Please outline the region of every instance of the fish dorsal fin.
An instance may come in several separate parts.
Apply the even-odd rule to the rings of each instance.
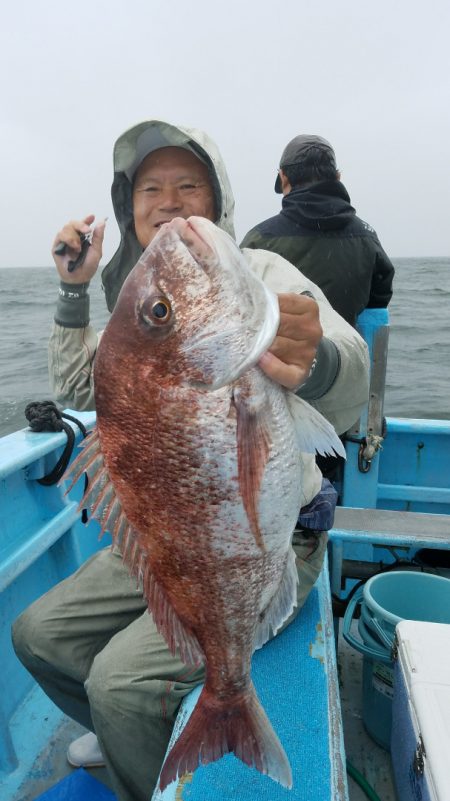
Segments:
[[[298,574],[296,566],[296,558],[294,550],[290,547],[287,557],[285,568],[277,591],[266,608],[260,615],[260,621],[255,635],[254,648],[255,650],[263,646],[279,629],[291,615],[297,603],[297,596]]]
[[[258,381],[256,377],[256,371],[252,370],[243,375],[233,386],[232,397],[232,405],[236,410],[237,429],[238,475],[240,492],[249,523],[257,545],[264,551],[265,547],[258,519],[258,504],[259,492],[266,465],[269,458],[271,445],[270,424],[270,411],[264,390],[258,391]]]
[[[203,653],[194,634],[184,626],[168,601],[164,590],[152,573],[148,554],[141,544],[139,534],[129,522],[118,498],[103,459],[98,433],[96,426],[82,444],[82,451],[67,470],[62,480],[70,482],[67,494],[84,472],[88,474],[89,482],[88,487],[80,503],[79,508],[89,508],[92,517],[98,520],[101,526],[100,538],[107,530],[111,534],[113,543],[121,552],[123,560],[130,572],[142,586],[143,593],[158,630],[166,641],[172,654],[178,651],[184,663],[196,667],[204,661]]]
[[[306,453],[318,453],[322,455],[338,455],[346,458],[345,450],[333,426],[311,405],[291,392],[286,392],[287,403],[291,415],[294,421],[299,449]]]

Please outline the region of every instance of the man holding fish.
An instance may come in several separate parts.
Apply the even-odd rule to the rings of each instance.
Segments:
[[[49,352],[51,382],[58,401],[75,409],[97,409],[97,428],[72,471],[74,481],[85,469],[91,479],[86,501],[113,537],[113,547],[101,550],[76,573],[37,601],[15,622],[14,641],[18,656],[57,705],[92,732],[70,746],[69,761],[87,766],[105,761],[119,801],[147,801],[157,781],[180,700],[198,683],[206,680],[199,729],[213,732],[212,710],[221,697],[232,715],[218,741],[197,743],[195,729],[183,741],[160,786],[199,764],[232,750],[245,761],[289,787],[291,779],[287,759],[254,694],[249,676],[251,654],[288,622],[304,601],[321,569],[329,524],[313,513],[313,524],[295,529],[299,508],[312,505],[323,484],[313,452],[340,448],[337,436],[354,424],[368,396],[368,363],[366,347],[356,331],[335,313],[320,290],[280,256],[260,250],[239,251],[234,241],[232,192],[223,162],[215,145],[204,133],[153,120],[135,126],[119,137],[114,149],[113,205],[121,233],[120,247],[101,274],[111,319],[101,340],[89,324],[88,287],[101,259],[104,223],[94,224],[93,215],[68,223],[57,235],[52,252],[62,281]],[[263,738],[237,736],[240,717],[245,717],[244,734],[251,733],[255,708]],[[69,272],[81,251],[83,234],[92,237],[83,262]]]

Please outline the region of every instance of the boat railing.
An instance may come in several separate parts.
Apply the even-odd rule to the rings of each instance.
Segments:
[[[0,439],[0,645],[3,690],[0,694],[0,789],[6,780],[14,785],[20,782],[25,764],[29,766],[42,748],[44,738],[50,736],[61,715],[45,696],[15,656],[11,641],[11,624],[23,609],[61,580],[75,571],[100,545],[98,538],[99,525],[93,520],[87,529],[81,522],[79,507],[83,482],[79,482],[67,498],[61,486],[44,486],[37,480],[49,474],[59,459],[67,441],[66,433],[35,433],[27,428]],[[95,423],[95,413],[74,413],[88,429]],[[23,725],[28,718],[37,722],[31,728]],[[76,440],[80,442],[81,432],[73,425]],[[9,798],[4,788],[0,797]]]
[[[440,514],[450,514],[450,420],[419,419],[384,417],[384,394],[386,379],[389,327],[388,309],[367,309],[358,317],[358,329],[368,344],[371,369],[369,400],[363,414],[347,433],[345,444],[347,458],[343,473],[340,502],[343,507],[374,508]]]

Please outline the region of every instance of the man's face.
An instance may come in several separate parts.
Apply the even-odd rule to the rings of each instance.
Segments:
[[[143,160],[136,173],[133,189],[133,210],[136,236],[141,246],[145,248],[157,234],[160,226],[176,217],[202,216],[215,223],[214,195],[207,168],[192,152],[178,147],[166,147],[154,151]]]

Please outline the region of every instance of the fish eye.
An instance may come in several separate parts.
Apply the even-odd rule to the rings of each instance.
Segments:
[[[168,318],[170,314],[170,309],[167,303],[163,301],[157,301],[152,307],[152,312],[153,316],[161,320],[162,321]]]
[[[146,300],[143,304],[140,311],[140,316],[144,323],[151,326],[166,324],[171,319],[172,313],[172,309],[170,303],[166,298],[160,297],[156,298],[155,297]]]

